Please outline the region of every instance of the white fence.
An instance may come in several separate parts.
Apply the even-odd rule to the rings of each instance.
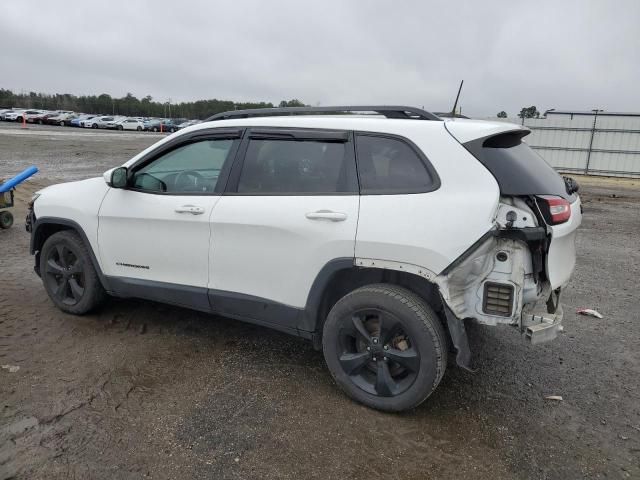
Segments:
[[[582,112],[576,113],[548,114],[546,118],[524,120],[524,124],[533,132],[523,139],[550,164],[559,171],[598,175],[632,177],[640,177],[640,114],[587,114]],[[517,123],[521,124],[523,120],[519,119]],[[513,119],[507,120],[515,123]]]

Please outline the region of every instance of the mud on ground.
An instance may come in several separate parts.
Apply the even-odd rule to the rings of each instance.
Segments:
[[[22,225],[26,202],[34,190],[56,179],[75,179],[98,175],[157,140],[159,136],[98,136],[63,128],[64,136],[42,133],[32,135],[5,133],[0,125],[0,177],[35,162],[45,173],[18,189],[16,226],[0,233],[0,365],[19,366],[18,372],[0,368],[0,479],[90,478],[95,479],[163,478],[391,478],[414,479],[437,478],[502,479],[640,478],[640,327],[637,281],[640,275],[640,181],[581,180],[586,215],[578,239],[578,266],[565,296],[565,333],[551,344],[531,348],[514,329],[469,326],[477,373],[471,375],[451,365],[435,394],[416,410],[399,415],[379,413],[354,403],[336,389],[320,355],[307,342],[255,326],[144,301],[112,300],[97,313],[80,318],[62,314],[48,300],[28,253],[29,238]],[[574,314],[577,307],[593,307],[604,315],[603,320]],[[547,395],[562,395],[562,402],[544,400]]]

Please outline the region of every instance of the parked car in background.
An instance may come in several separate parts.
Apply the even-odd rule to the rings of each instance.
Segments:
[[[4,115],[12,111],[11,109],[0,109],[0,120],[4,120]]]
[[[96,116],[89,120],[84,121],[82,125],[86,128],[101,129],[106,129],[109,122],[114,122],[114,116]]]
[[[163,124],[163,131],[172,133],[179,130],[180,129],[179,125],[186,122],[188,120],[184,118],[177,118],[175,119],[168,119],[166,123]]]
[[[164,131],[164,126],[167,123],[168,119],[161,119],[153,118],[145,121],[144,120],[144,125],[143,129],[146,131],[159,132],[161,129],[161,124],[163,125],[163,129]]]
[[[51,116],[46,119],[45,123],[53,125],[65,126],[65,122],[72,118],[76,114],[71,111],[60,111],[55,115]]]
[[[125,119],[127,117],[121,116],[113,116],[112,119],[104,122],[104,126],[103,128],[109,129],[113,129],[113,130],[117,129],[117,124],[121,121]]]
[[[144,128],[144,124],[141,119],[137,118],[128,117],[115,122],[115,128],[118,130],[127,130],[142,131]]]
[[[83,122],[86,121],[90,120],[96,116],[97,115],[85,114],[81,114],[75,117],[70,120],[69,121],[69,125],[73,127],[84,127]]]
[[[54,116],[58,114],[57,112],[46,111],[42,111],[39,115],[32,115],[27,117],[27,122],[29,123],[40,124],[44,124],[46,119],[52,116]]]
[[[186,128],[190,126],[195,125],[202,122],[200,121],[202,120],[189,120],[187,121],[182,123],[178,125],[178,129],[181,129]]]
[[[23,115],[16,118],[16,121],[20,122],[23,120],[22,116],[24,117],[25,121],[28,123],[33,123],[33,119],[37,118],[43,115],[44,114],[49,113],[48,111],[40,110],[24,110]]]
[[[6,121],[16,121],[17,117],[23,112],[24,112],[24,109],[13,109],[11,110],[6,112],[3,116],[3,120]]]

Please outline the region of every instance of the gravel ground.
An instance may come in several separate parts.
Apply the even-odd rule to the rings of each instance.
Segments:
[[[97,313],[83,317],[67,316],[53,307],[34,271],[22,220],[30,193],[45,184],[98,175],[161,138],[157,135],[81,131],[68,128],[20,128],[0,124],[0,176],[9,176],[34,162],[42,173],[18,189],[15,227],[0,233],[0,365],[18,366],[19,370],[0,369],[0,479],[90,478],[95,479],[163,478],[391,478],[414,479],[437,478],[497,479],[640,478],[640,321],[636,280],[640,275],[640,180],[580,179],[586,215],[578,239],[578,266],[565,295],[565,331],[554,343],[536,347],[528,346],[514,329],[468,326],[478,372],[472,375],[451,365],[435,394],[416,410],[400,414],[382,414],[353,403],[336,389],[320,354],[307,342],[259,327],[149,302],[113,299]],[[603,320],[574,314],[577,307],[593,307],[604,315]],[[544,400],[547,395],[562,395],[563,401]]]

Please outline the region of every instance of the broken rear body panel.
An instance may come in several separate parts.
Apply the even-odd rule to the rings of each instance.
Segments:
[[[581,222],[581,208],[579,196],[568,187],[563,179],[525,144],[521,140],[529,131],[514,125],[512,130],[492,131],[473,130],[475,126],[457,121],[447,122],[447,130],[492,173],[499,185],[501,196],[494,220],[494,229],[490,231],[436,278],[443,299],[457,319],[472,318],[482,324],[491,325],[506,324],[517,326],[527,339],[536,344],[554,339],[561,330],[562,310],[559,300],[561,290],[568,282],[575,266],[575,243],[576,231]],[[565,207],[564,216],[571,212],[567,221],[550,215],[541,204],[548,198],[557,198]]]

